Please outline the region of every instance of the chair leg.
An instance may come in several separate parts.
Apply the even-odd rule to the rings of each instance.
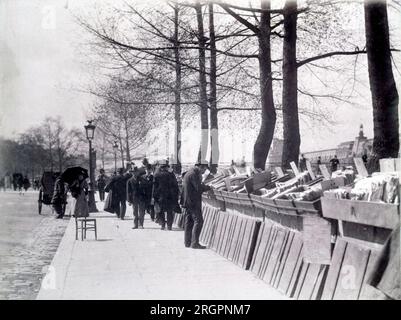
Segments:
[[[86,239],[87,225],[86,220],[84,223],[84,239]]]
[[[94,228],[95,234],[95,240],[97,240],[97,223],[95,219],[94,223],[95,229]]]
[[[84,239],[84,224],[82,220],[81,222],[81,241],[85,240]]]
[[[77,220],[75,220],[76,232],[76,240],[78,240],[78,224]]]

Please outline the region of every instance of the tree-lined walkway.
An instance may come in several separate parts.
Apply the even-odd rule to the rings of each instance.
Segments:
[[[94,241],[94,235],[89,232],[86,241],[75,240],[75,222],[71,220],[37,298],[44,299],[205,299],[287,299],[250,273],[242,269],[210,250],[196,250],[184,247],[182,231],[174,228],[173,231],[161,231],[158,225],[150,221],[149,216],[146,216],[145,229],[132,230],[133,223],[131,219],[120,221],[115,216],[104,212],[91,215],[97,217],[98,227],[98,241]],[[127,216],[132,216],[132,209],[128,211]]]

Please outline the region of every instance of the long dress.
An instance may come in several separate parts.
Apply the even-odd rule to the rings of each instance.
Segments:
[[[88,217],[89,215],[89,210],[87,198],[85,191],[86,188],[87,190],[87,184],[85,180],[78,185],[80,186],[75,188],[76,192],[72,198],[70,210],[70,215],[74,215],[76,218],[83,217]]]

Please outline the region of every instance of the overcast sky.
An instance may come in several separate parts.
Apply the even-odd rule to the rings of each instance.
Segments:
[[[71,12],[78,12],[94,5],[95,0],[0,0],[0,70],[1,74],[0,109],[0,135],[10,137],[15,136],[30,127],[38,124],[48,115],[60,115],[68,127],[80,127],[84,125],[90,106],[97,101],[87,94],[76,91],[76,88],[85,87],[89,80],[90,67],[82,63],[82,51],[77,49],[85,36],[81,28],[76,25]],[[366,135],[372,138],[373,130],[369,91],[367,91],[364,108],[355,108],[338,105],[336,113],[339,126],[329,129],[317,125],[313,130],[302,124],[301,130],[303,151],[334,147],[342,141],[351,140],[358,134],[359,124],[364,124]],[[400,80],[399,73],[394,71],[396,77]],[[398,28],[401,22],[399,18]]]
[[[47,115],[60,115],[68,126],[79,126],[83,125],[88,107],[92,104],[93,97],[75,90],[86,83],[88,77],[86,69],[77,53],[76,47],[80,40],[79,35],[83,33],[75,23],[69,10],[79,1],[65,0],[1,0],[0,5],[0,22],[1,26],[0,41],[1,100],[1,134],[8,136],[22,131],[33,125],[38,125]]]

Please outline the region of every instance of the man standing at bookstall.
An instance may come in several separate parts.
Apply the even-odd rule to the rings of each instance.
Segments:
[[[190,247],[194,249],[205,249],[206,247],[199,244],[199,237],[203,226],[202,207],[202,193],[212,188],[203,184],[202,181],[202,176],[208,167],[207,163],[199,163],[187,171],[183,179],[183,200],[182,198],[183,207],[186,208],[185,219],[185,237],[184,241],[186,247]]]

